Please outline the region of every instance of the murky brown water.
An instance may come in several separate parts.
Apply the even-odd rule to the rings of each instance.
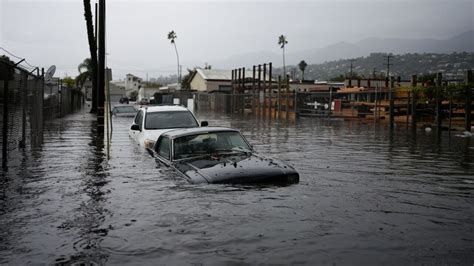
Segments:
[[[26,151],[20,156],[11,160],[8,172],[0,172],[0,264],[43,264],[89,262],[100,264],[274,264],[457,264],[473,265],[474,259],[474,138],[449,137],[445,131],[441,137],[421,131],[414,135],[399,125],[391,135],[385,126],[377,127],[357,121],[302,119],[296,125],[257,120],[252,118],[200,114],[201,119],[210,121],[210,125],[238,127],[259,152],[273,156],[293,164],[301,173],[301,183],[285,187],[247,187],[216,185],[190,185],[177,178],[175,174],[158,166],[148,153],[133,144],[128,137],[129,118],[115,119],[110,159],[106,160],[101,142],[95,141],[91,127],[94,123],[89,115],[85,112],[46,124],[45,142],[41,149]]]

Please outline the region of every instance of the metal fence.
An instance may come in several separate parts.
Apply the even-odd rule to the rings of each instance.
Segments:
[[[18,148],[41,145],[43,138],[43,121],[64,116],[77,110],[81,107],[82,101],[82,94],[78,91],[74,89],[66,89],[58,90],[59,86],[54,84],[46,84],[43,75],[39,75],[39,71],[34,71],[30,72],[7,61],[0,60],[0,125],[1,129],[0,136],[0,145],[2,152],[2,168],[6,168],[8,159],[10,153]]]
[[[232,98],[232,94],[204,93],[195,93],[195,104],[197,109],[205,111],[212,111],[220,113],[231,113]]]

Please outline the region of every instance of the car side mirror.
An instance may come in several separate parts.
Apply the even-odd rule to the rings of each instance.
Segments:
[[[131,130],[138,131],[140,131],[140,128],[138,124],[134,124],[131,126]]]
[[[208,122],[206,121],[201,121],[201,127],[207,127],[208,126]]]

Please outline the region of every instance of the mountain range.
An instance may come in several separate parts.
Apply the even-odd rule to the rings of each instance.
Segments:
[[[391,38],[367,38],[357,42],[352,43],[346,42],[339,42],[325,47],[290,53],[286,54],[286,64],[291,65],[295,65],[303,59],[309,64],[316,64],[336,60],[367,56],[373,53],[390,53],[395,54],[418,53],[441,53],[464,52],[474,52],[474,29],[444,40],[434,39],[413,39]],[[245,54],[236,55],[213,63],[216,68],[229,69],[241,67],[250,67],[255,64],[269,62],[273,62],[277,66],[281,66],[281,54],[276,53],[269,51],[259,51]]]

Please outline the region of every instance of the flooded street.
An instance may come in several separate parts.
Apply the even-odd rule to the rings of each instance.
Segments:
[[[375,126],[370,122],[302,118],[295,124],[278,123],[252,118],[202,113],[197,116],[212,126],[228,126],[240,129],[257,151],[291,163],[300,173],[300,183],[286,187],[266,186],[189,185],[171,171],[157,164],[146,151],[140,148],[129,139],[127,132],[132,118],[115,118],[109,160],[104,152],[103,142],[94,138],[94,118],[85,111],[62,119],[45,123],[44,145],[40,148],[24,151],[22,155],[11,160],[8,171],[0,172],[0,264],[42,264],[90,262],[100,264],[150,265],[155,264],[326,264],[473,264],[474,257],[474,138],[449,137],[447,131],[439,138],[434,134],[419,130],[414,134],[399,124],[391,135],[386,125]]]

